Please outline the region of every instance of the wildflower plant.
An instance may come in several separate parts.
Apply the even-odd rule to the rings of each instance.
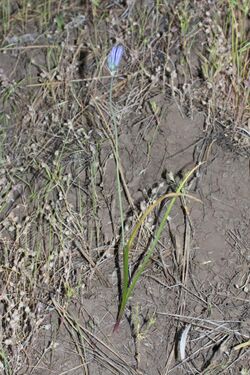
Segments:
[[[142,216],[139,219],[133,230],[131,235],[126,244],[125,245],[124,222],[124,215],[122,199],[122,193],[120,175],[121,166],[119,153],[118,132],[117,119],[115,114],[115,110],[112,99],[113,84],[115,75],[119,68],[124,52],[124,47],[120,44],[113,46],[107,58],[107,65],[111,73],[110,92],[109,100],[111,116],[115,138],[115,149],[116,171],[117,189],[119,205],[121,228],[121,236],[122,234],[121,242],[123,250],[123,279],[122,296],[116,321],[114,328],[114,332],[118,330],[122,316],[123,316],[128,300],[132,293],[140,277],[144,271],[151,257],[160,238],[175,202],[178,197],[184,195],[184,188],[188,180],[199,166],[197,166],[190,172],[186,175],[179,185],[175,193],[166,194],[161,197],[155,202],[149,206]],[[156,206],[160,204],[165,198],[171,198],[163,218],[151,244],[146,252],[144,257],[138,269],[131,280],[129,276],[129,257],[130,251],[136,236],[138,233],[139,229],[143,224],[146,218]]]
[[[121,62],[124,52],[124,47],[120,44],[118,44],[113,47],[110,52],[107,59],[107,64],[110,71],[113,76],[117,71]]]
[[[119,150],[118,133],[117,118],[115,114],[115,109],[113,104],[112,95],[113,90],[114,76],[117,72],[123,56],[124,52],[124,47],[120,44],[116,44],[118,45],[113,46],[108,56],[107,61],[107,65],[111,73],[110,91],[109,100],[110,109],[114,132],[115,142],[115,150],[116,170],[116,174],[117,190],[119,206],[121,226],[122,242],[123,248],[125,243],[124,226],[124,219],[122,197],[121,185],[120,172],[121,168],[120,167],[121,163],[120,161]]]

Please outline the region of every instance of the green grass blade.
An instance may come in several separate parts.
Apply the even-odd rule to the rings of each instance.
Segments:
[[[167,194],[160,198],[153,204],[148,208],[139,220],[134,229],[129,239],[127,244],[124,248],[124,253],[123,257],[124,261],[123,268],[123,284],[122,299],[119,310],[118,316],[114,327],[114,331],[117,331],[119,327],[120,321],[123,315],[127,302],[133,291],[140,277],[144,271],[146,267],[148,262],[151,257],[158,242],[164,229],[167,220],[178,197],[184,195],[182,191],[186,184],[189,179],[196,170],[200,167],[201,163],[188,173],[180,183],[175,193]],[[155,237],[153,241],[149,247],[144,258],[137,271],[133,277],[129,286],[129,276],[128,272],[129,266],[129,252],[138,231],[148,214],[154,209],[156,205],[160,203],[167,196],[173,196],[173,197],[168,206],[163,218],[157,231]]]

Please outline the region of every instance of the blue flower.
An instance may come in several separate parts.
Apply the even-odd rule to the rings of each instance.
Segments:
[[[113,46],[108,56],[107,63],[109,69],[112,74],[113,74],[117,71],[121,61],[124,51],[124,47],[120,44]]]

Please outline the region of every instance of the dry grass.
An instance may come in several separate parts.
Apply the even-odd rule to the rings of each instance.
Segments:
[[[162,93],[176,102],[182,112],[192,113],[197,107],[207,115],[205,134],[219,133],[224,142],[241,154],[249,156],[250,134],[249,98],[250,86],[249,68],[250,60],[248,1],[216,1],[211,9],[207,1],[176,1],[176,6],[171,6],[165,1],[156,1],[153,7],[127,1],[127,7],[116,1],[22,1],[2,0],[0,7],[1,31],[0,62],[3,67],[0,71],[0,206],[1,340],[0,358],[3,373],[9,375],[22,371],[32,339],[39,333],[50,311],[57,312],[70,333],[81,361],[79,368],[83,373],[88,374],[86,351],[92,351],[99,361],[115,373],[137,373],[114,348],[99,340],[94,328],[89,330],[66,310],[96,278],[103,285],[111,284],[99,266],[109,257],[109,251],[120,243],[120,227],[115,220],[108,240],[100,210],[107,206],[112,210],[115,203],[111,193],[105,195],[103,183],[108,162],[112,161],[115,141],[109,124],[110,116],[108,103],[110,75],[106,67],[106,56],[113,41],[121,43],[126,47],[125,61],[114,84],[113,92],[120,128],[128,123],[138,123],[146,118],[146,133],[152,124],[159,125],[161,113],[153,99],[157,93]],[[182,366],[201,352],[210,349],[215,343],[226,352],[231,345],[247,339],[237,332],[237,326],[228,322],[209,322],[201,319],[195,326],[196,334],[195,350],[178,366]],[[178,272],[183,288],[180,293],[177,314],[181,314],[186,302],[190,242],[193,237],[187,211],[185,215],[185,249],[183,258],[176,254]],[[211,366],[224,366],[224,371],[248,353],[243,351],[238,358],[233,351],[227,354],[227,360],[219,364],[211,358],[203,367],[206,374],[218,373]],[[133,318],[137,348],[145,335],[150,335],[154,313],[143,328],[136,312]],[[138,212],[129,191],[122,168],[123,196],[126,212],[131,211],[136,216]],[[147,158],[150,159],[151,138],[148,142]],[[192,317],[178,317],[174,318],[190,322]],[[210,338],[200,347],[200,340],[206,336]],[[140,362],[139,351],[136,360]]]

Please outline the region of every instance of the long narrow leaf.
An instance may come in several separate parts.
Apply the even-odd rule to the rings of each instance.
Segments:
[[[176,201],[179,196],[188,196],[182,193],[182,191],[188,181],[195,171],[204,163],[200,163],[189,172],[183,179],[180,183],[175,193],[169,193],[164,195],[146,209],[143,215],[139,218],[138,222],[135,226],[129,239],[126,246],[124,247],[123,260],[124,261],[123,268],[123,284],[122,299],[119,310],[118,316],[114,328],[114,332],[118,329],[120,321],[123,315],[127,302],[133,291],[135,287],[138,280],[145,269],[149,260],[150,259],[159,240],[164,229],[167,220]],[[169,204],[162,220],[157,231],[154,239],[146,253],[143,260],[134,276],[129,286],[129,276],[128,272],[129,264],[129,255],[130,249],[137,234],[141,226],[151,211],[165,199],[168,197],[173,197]]]

